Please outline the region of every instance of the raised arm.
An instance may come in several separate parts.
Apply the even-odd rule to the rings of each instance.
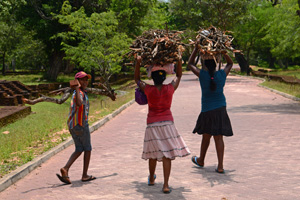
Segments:
[[[173,80],[172,82],[171,82],[174,87],[175,91],[178,87],[182,76],[182,59],[180,58],[177,63],[176,72],[176,76]]]
[[[197,66],[196,68],[195,62],[195,58],[197,54],[199,49],[198,48],[198,42],[197,44],[196,42],[195,47],[192,53],[189,58],[188,63],[188,65],[187,65],[190,70],[191,70],[198,78],[200,74],[200,70]]]
[[[233,62],[231,58],[227,53],[223,53],[223,55],[226,60],[227,64],[224,69],[224,70],[226,74],[227,77],[233,65]]]
[[[140,79],[140,65],[142,60],[141,56],[137,56],[136,60],[135,69],[134,77],[135,81],[141,90],[144,91],[146,84],[142,81]]]

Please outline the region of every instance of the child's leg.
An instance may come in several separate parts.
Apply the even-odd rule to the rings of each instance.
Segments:
[[[62,169],[66,170],[68,173],[68,171],[71,166],[75,161],[81,154],[83,152],[75,152],[77,151],[73,152],[68,161],[64,167]]]
[[[170,159],[163,157],[163,168],[164,180],[163,191],[166,192],[170,190],[168,183],[171,170],[171,159]]]
[[[224,149],[224,145],[223,136],[221,135],[216,135],[218,136],[214,136],[215,144],[217,153],[218,161],[218,166],[217,170],[220,172],[224,171],[223,170],[223,165]]]
[[[90,161],[91,153],[91,151],[84,151],[84,159],[83,170],[82,179],[86,179],[90,177],[90,176],[87,175],[87,173]]]
[[[81,154],[81,152],[77,152],[75,151],[70,157],[68,161],[64,167],[60,169],[61,175],[63,177],[59,177],[59,175],[57,175],[61,181],[66,182],[64,183],[68,183],[70,184],[71,182],[68,176],[68,173],[69,169],[74,162]]]
[[[204,164],[205,157],[209,146],[210,144],[211,135],[209,134],[203,134],[202,137],[201,147],[200,150],[201,148],[200,153],[200,158],[197,160],[198,164],[203,166]]]
[[[149,166],[150,180],[150,184],[154,184],[155,180],[154,181],[154,176],[156,167],[157,161],[156,159],[149,159]]]

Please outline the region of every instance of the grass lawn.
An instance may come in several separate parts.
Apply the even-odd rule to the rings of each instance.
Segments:
[[[277,90],[291,95],[296,97],[300,98],[300,85],[293,85],[282,82],[276,81],[265,81],[265,82],[261,84],[261,85]]]
[[[43,75],[41,74],[29,74],[31,75],[26,74],[24,75],[8,75],[6,76],[0,75],[0,80],[4,80],[11,81],[17,80],[23,83],[23,84],[30,85],[35,85],[47,83],[51,83],[52,82],[43,79]],[[73,79],[74,79],[74,75],[61,75],[63,74],[59,75],[56,81],[54,82],[68,82]]]
[[[269,73],[271,74],[282,75],[296,77],[294,78],[300,79],[300,69],[295,69],[297,70],[279,70],[272,72]]]
[[[46,102],[38,103],[31,106],[33,113],[26,117],[4,127],[0,128],[0,178],[13,170],[17,167],[30,161],[37,156],[59,144],[70,136],[66,123],[69,111],[70,97],[66,102],[60,105]],[[128,102],[134,98],[134,92],[135,84],[133,80],[130,80],[118,86],[112,86],[118,90],[123,90],[122,94],[117,95],[117,101],[111,101],[108,97],[89,94],[90,103],[89,124],[91,124],[99,120],[104,116],[111,113],[122,105]]]

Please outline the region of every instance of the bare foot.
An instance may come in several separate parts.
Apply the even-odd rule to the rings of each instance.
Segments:
[[[70,178],[69,180],[68,172],[65,168],[61,168],[60,170],[62,177],[66,182],[71,183]]]

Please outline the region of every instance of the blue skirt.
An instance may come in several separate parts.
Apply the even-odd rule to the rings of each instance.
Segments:
[[[232,136],[233,134],[231,124],[229,117],[227,113],[226,107],[223,107],[213,110],[205,112],[201,112],[199,116],[195,127],[193,131],[193,133],[204,134],[204,133],[212,135],[217,135]]]

